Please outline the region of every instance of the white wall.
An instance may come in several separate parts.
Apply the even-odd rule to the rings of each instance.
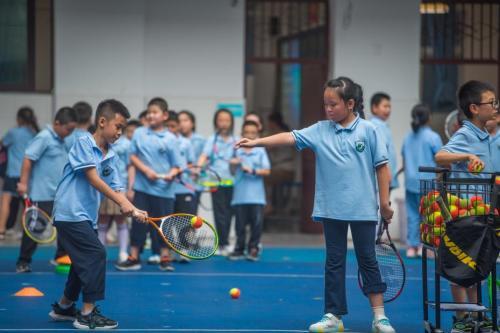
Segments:
[[[333,48],[331,73],[333,77],[343,75],[350,77],[363,86],[365,98],[365,110],[369,116],[369,100],[374,92],[381,91],[387,92],[392,98],[392,114],[389,122],[392,129],[399,161],[401,167],[401,157],[399,153],[404,136],[410,129],[410,111],[413,105],[419,101],[419,85],[420,23],[419,0],[384,0],[374,1],[352,0],[331,0],[331,35]],[[393,193],[392,198],[393,203],[399,198],[404,197],[403,184],[402,176],[400,180],[401,188]],[[396,236],[399,230],[393,230]]]
[[[37,117],[40,126],[50,122],[52,118],[52,95],[48,94],[22,93],[0,93],[0,138],[4,136],[8,129],[16,125],[16,113],[19,108],[25,106],[29,106],[33,108]]]

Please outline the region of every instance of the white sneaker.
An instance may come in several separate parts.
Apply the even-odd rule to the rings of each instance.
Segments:
[[[344,328],[342,320],[338,318],[334,315],[330,313],[326,313],[318,323],[312,324],[309,328],[309,332],[316,333],[327,333],[340,332],[344,332]]]
[[[119,254],[118,261],[121,262],[125,262],[128,258],[128,253],[126,252],[120,252]]]
[[[230,252],[227,246],[220,246],[216,252],[215,251],[215,255],[219,256],[228,257]]]
[[[159,255],[153,255],[149,257],[147,261],[147,264],[152,265],[158,265],[160,263],[161,259]]]
[[[375,319],[373,320],[372,325],[372,333],[396,333],[395,329],[392,327],[387,317],[381,317],[381,318],[377,320]]]

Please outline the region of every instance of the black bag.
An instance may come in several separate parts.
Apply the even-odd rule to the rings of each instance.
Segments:
[[[496,263],[500,248],[500,240],[492,223],[488,223],[488,216],[470,216],[460,218],[446,223],[446,230],[442,238],[438,252],[439,258],[439,266],[440,274],[447,279],[463,287],[468,287],[487,278],[492,269]]]
[[[1,178],[5,178],[7,167],[7,149],[5,146],[1,145],[0,146],[0,176]]]

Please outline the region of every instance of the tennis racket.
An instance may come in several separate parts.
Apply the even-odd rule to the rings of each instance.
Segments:
[[[197,260],[206,259],[212,256],[218,248],[218,236],[214,227],[206,221],[198,216],[189,214],[173,214],[168,216],[153,218],[147,218],[146,222],[152,225],[158,232],[165,243],[174,251],[180,255],[187,258]],[[198,227],[192,225],[193,219],[201,220]]]
[[[459,111],[457,110],[452,110],[448,115],[445,120],[444,129],[445,134],[448,139],[450,139],[453,135],[460,127],[461,126],[459,116]]]
[[[45,244],[50,243],[54,241],[57,233],[49,215],[45,212],[32,203],[28,196],[24,195],[23,197],[25,205],[25,209],[22,216],[22,222],[23,228],[29,238],[38,243]]]
[[[378,229],[375,247],[376,256],[382,280],[387,286],[387,288],[383,295],[384,303],[387,303],[395,300],[401,294],[405,284],[406,274],[405,267],[402,259],[389,234],[388,225],[385,220],[382,219]],[[363,286],[363,278],[359,269],[358,272],[358,280],[361,290]],[[383,236],[385,230],[385,239]]]
[[[221,180],[219,176],[215,171],[210,168],[206,167],[191,166],[186,168],[176,176],[176,181],[188,189],[193,192],[208,192],[212,193],[217,191],[218,187],[220,186]]]

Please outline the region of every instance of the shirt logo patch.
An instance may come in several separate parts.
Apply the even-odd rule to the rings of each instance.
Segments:
[[[105,177],[109,176],[112,172],[112,168],[110,166],[106,166],[102,171],[102,175]]]
[[[363,152],[365,149],[365,143],[362,141],[356,141],[355,143],[355,147],[358,152]]]

